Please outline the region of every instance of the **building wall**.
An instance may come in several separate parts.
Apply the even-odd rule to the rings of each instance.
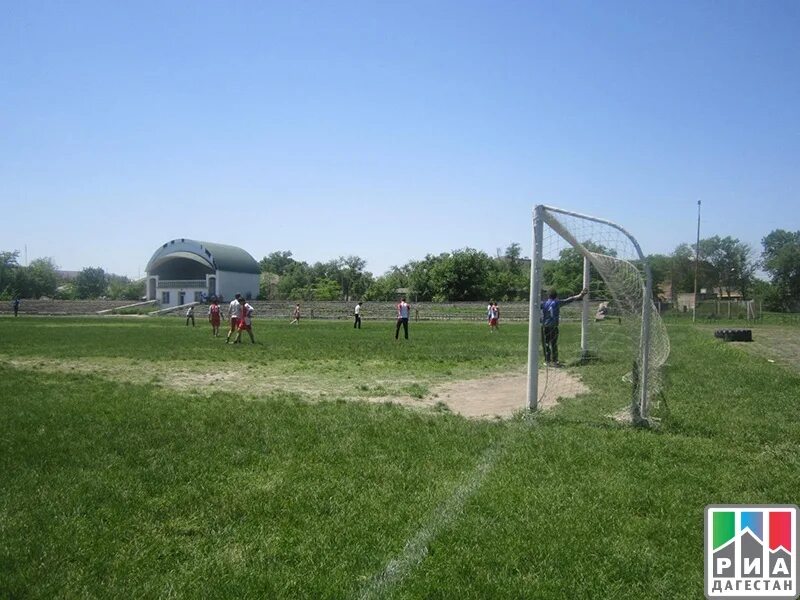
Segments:
[[[147,300],[157,300],[162,308],[166,308],[194,302],[201,302],[207,299],[210,291],[214,287],[208,283],[216,277],[212,274],[199,279],[176,280],[164,279],[158,276],[148,276],[147,281],[146,296]],[[183,293],[183,301],[180,300]]]
[[[241,293],[245,298],[249,297],[254,299],[258,297],[260,276],[258,274],[238,273],[223,271],[217,271],[217,294],[222,296],[225,300],[229,301],[233,299],[236,293]]]
[[[184,303],[195,302],[200,294],[208,296],[215,295],[229,301],[234,298],[236,293],[240,293],[246,298],[258,298],[260,276],[257,274],[239,273],[223,271],[219,271],[215,274],[206,275],[204,280],[169,280],[149,275],[146,294],[148,300],[158,300],[163,308],[180,305],[180,293],[184,294]],[[165,300],[164,292],[169,292],[169,299]]]
[[[695,297],[693,293],[678,293],[676,301],[676,308],[681,311],[694,309],[695,305]],[[713,300],[717,298],[717,294],[713,292],[708,292],[704,287],[698,294],[697,298],[699,303],[708,300]]]
[[[180,293],[184,294],[183,304],[191,303],[197,301],[196,296],[207,292],[206,287],[159,287],[156,294],[156,299],[161,303],[161,307],[165,308],[182,304],[180,301]],[[169,293],[169,302],[163,302],[165,292]]]

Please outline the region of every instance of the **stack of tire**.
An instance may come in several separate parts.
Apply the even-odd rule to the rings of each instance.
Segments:
[[[727,342],[752,342],[752,330],[746,329],[721,329],[715,331],[715,337],[719,338]]]

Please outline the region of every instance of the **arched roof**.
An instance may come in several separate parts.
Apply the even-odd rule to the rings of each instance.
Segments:
[[[214,270],[243,273],[260,274],[260,267],[251,255],[239,247],[228,245],[181,238],[166,243],[155,252],[145,268],[149,274],[163,264],[174,258],[184,258],[194,260]]]

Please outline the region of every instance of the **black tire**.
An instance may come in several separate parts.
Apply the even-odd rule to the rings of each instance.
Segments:
[[[727,329],[723,330],[716,330],[714,336],[722,339],[727,342],[733,341],[736,342],[752,342],[752,330],[746,329]]]

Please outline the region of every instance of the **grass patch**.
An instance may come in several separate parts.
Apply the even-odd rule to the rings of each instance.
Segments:
[[[797,327],[791,327],[775,325],[760,325],[756,327],[749,327],[753,333],[753,341],[746,343],[732,343],[731,346],[751,354],[753,360],[765,363],[775,362],[800,373],[800,338]],[[701,327],[700,329],[710,335],[718,328],[714,327]]]
[[[429,391],[427,387],[423,385],[416,383],[412,383],[414,384],[407,385],[402,388],[405,393],[414,398],[421,399],[428,395]]]
[[[796,503],[800,480],[800,375],[753,356],[690,325],[670,325],[672,345],[658,431],[644,431],[615,424],[605,415],[629,400],[617,377],[626,367],[624,357],[605,351],[597,361],[573,369],[592,390],[549,413],[498,421],[472,421],[452,414],[440,403],[427,413],[382,403],[340,402],[339,398],[419,393],[426,397],[437,382],[519,370],[525,363],[526,326],[506,323],[500,335],[489,335],[481,323],[412,323],[410,342],[394,342],[392,323],[371,323],[355,333],[349,323],[256,324],[257,345],[227,346],[204,328],[185,328],[180,320],[0,319],[0,597],[357,597],[374,589],[388,563],[408,554],[409,540],[428,530],[422,550],[379,594],[391,598],[585,598],[701,598],[703,573],[703,507],[710,503]],[[168,385],[175,372],[198,376],[266,371],[282,389],[240,390],[228,382],[205,392]],[[577,344],[577,330],[565,326],[561,345],[566,353]],[[300,384],[318,379],[324,383],[306,393]]]

